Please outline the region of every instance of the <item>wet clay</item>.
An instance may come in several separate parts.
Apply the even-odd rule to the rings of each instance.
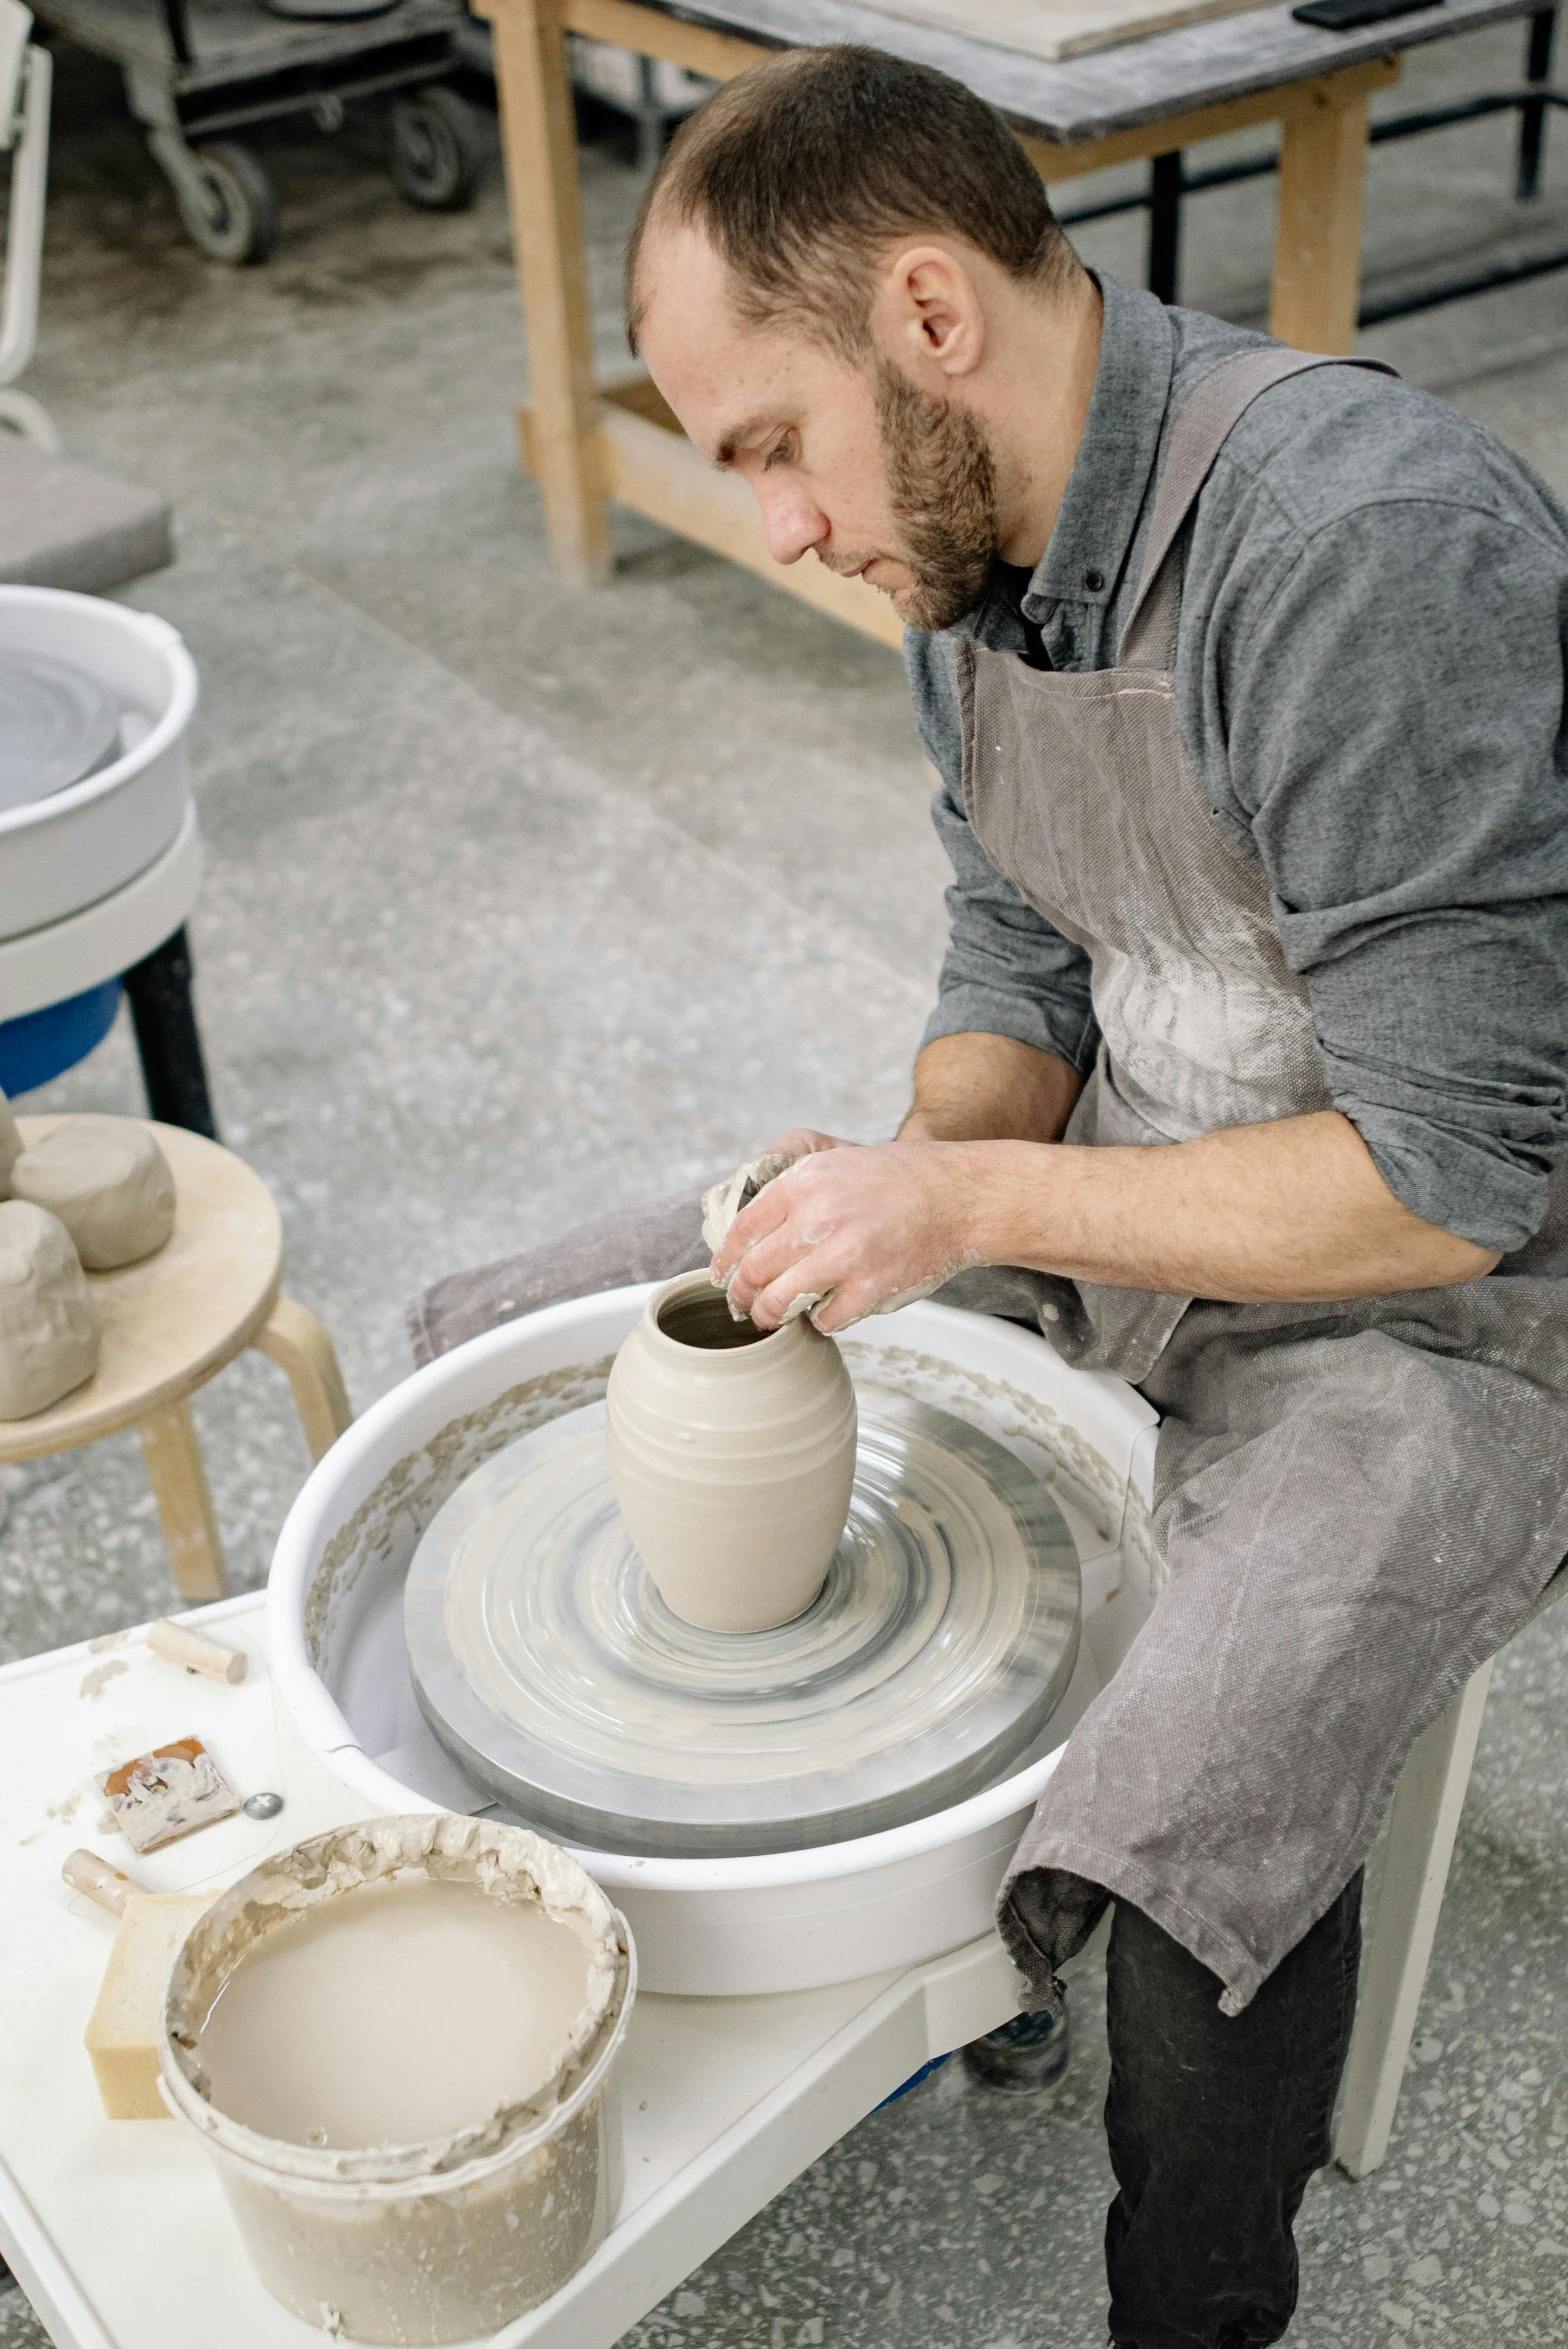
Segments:
[[[47,1408],[93,1376],[100,1356],[99,1315],[69,1233],[55,1216],[30,1203],[14,1199],[0,1204],[0,1420],[24,1419]]]
[[[274,1931],[257,1944],[228,1978],[201,2029],[197,2051],[215,2107],[267,2137],[303,2145],[349,2147],[429,2143],[534,2095],[555,2072],[588,1996],[588,1954],[581,1936],[539,1909],[499,1905],[473,1884],[391,1880],[353,1890]]]
[[[167,1160],[149,1127],[136,1119],[80,1114],[65,1119],[14,1159],[9,1176],[12,1195],[49,1211],[67,1228],[84,1268],[105,1272],[143,1259],[164,1246],[173,1231],[176,1187]]]
[[[611,1481],[635,1548],[669,1609],[685,1623],[720,1632],[757,1632],[789,1622],[809,1606],[822,1584],[847,1519],[855,1464],[856,1405],[848,1373],[834,1343],[799,1319],[767,1334],[734,1317],[706,1272],[683,1275],[656,1293],[617,1356],[608,1386],[606,1431]]]
[[[261,2281],[288,2310],[339,2339],[413,2345],[488,2339],[562,2286],[605,2235],[618,2189],[612,2066],[629,2018],[633,1967],[624,1926],[598,1887],[561,1848],[505,1823],[425,1813],[340,1827],[273,1857],[218,1897],[189,1934],[172,1968],[160,2039],[162,2074],[174,2112],[206,2145]],[[214,2099],[207,2064],[222,2068],[222,2095],[248,2109],[242,2119]],[[270,2046],[280,2078],[266,2080],[255,2059]],[[253,1961],[275,1949],[285,1963],[248,1973]],[[363,2143],[370,2130],[394,2132],[401,2142]],[[323,2142],[329,2126],[357,2143]],[[494,1913],[480,1922],[467,1899]]]

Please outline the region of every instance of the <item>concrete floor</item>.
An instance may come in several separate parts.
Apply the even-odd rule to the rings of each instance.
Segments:
[[[287,1223],[291,1285],[333,1328],[360,1407],[407,1368],[401,1301],[434,1274],[542,1238],[586,1212],[717,1168],[788,1120],[875,1135],[896,1116],[942,943],[941,865],[897,658],[629,515],[616,516],[617,580],[597,596],[562,588],[544,563],[536,492],[513,467],[510,410],[527,377],[498,179],[468,217],[414,216],[390,194],[368,125],[262,136],[283,199],[284,243],[266,270],[230,274],[191,250],[101,67],[69,57],[61,74],[42,338],[30,379],[75,450],[177,498],[180,563],[133,594],[184,630],[204,680],[194,759],[210,868],[195,926],[202,1018],[225,1135],[273,1185]],[[1304,2343],[1534,2349],[1568,2331],[1568,1759],[1553,1724],[1568,1686],[1568,1608],[1501,1659],[1391,2161],[1374,2182],[1316,2181],[1301,2224]],[[1103,2338],[1103,2035],[1093,1974],[1076,1991],[1077,2053],[1066,2083],[1040,2100],[1003,2101],[949,2068],[850,2135],[626,2338],[643,2349],[1093,2349]],[[159,1612],[173,1591],[134,1441],[0,1475],[0,1653],[22,1655]],[[1568,130],[1535,207],[1513,202],[1506,125],[1493,121],[1375,153],[1367,222],[1368,284],[1379,290],[1493,254],[1568,243]],[[1568,493],[1568,274],[1379,330],[1364,345],[1495,427]],[[277,1371],[247,1357],[197,1402],[235,1586],[255,1586],[306,1460]],[[1273,199],[1264,181],[1190,204],[1186,298],[1247,321],[1263,312]],[[615,357],[617,248],[638,189],[628,141],[600,135],[584,154],[600,341]],[[1514,80],[1520,33],[1511,27],[1418,56],[1397,104]],[[123,1031],[30,1106],[139,1108],[134,1059]],[[1121,221],[1082,234],[1090,258],[1138,276],[1142,230]],[[18,2294],[0,2292],[0,2349],[37,2349],[44,2337]]]

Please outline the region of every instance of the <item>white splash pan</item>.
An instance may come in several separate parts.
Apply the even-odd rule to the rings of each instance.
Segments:
[[[1156,1414],[1121,1380],[1067,1369],[1043,1340],[1013,1325],[926,1302],[859,1326],[843,1341],[853,1371],[954,1412],[997,1437],[1049,1482],[1078,1541],[1084,1577],[1084,1639],[1073,1684],[1035,1753],[994,1787],[930,1817],[874,1836],[786,1854],[730,1860],[635,1858],[583,1849],[576,1855],[629,1917],[647,1990],[680,1995],[751,1995],[814,1987],[924,1961],[984,1935],[1004,1869],[1072,1724],[1123,1654],[1152,1605],[1155,1571],[1147,1519]],[[425,1526],[463,1477],[505,1442],[602,1394],[611,1359],[652,1292],[650,1283],[548,1308],[458,1347],[390,1392],[339,1440],[311,1475],[283,1526],[268,1586],[270,1648],[279,1688],[303,1735],[348,1784],[384,1811],[487,1808],[489,1796],[464,1779],[424,1727],[410,1683],[403,1642],[402,1593],[409,1562]]]
[[[0,813],[0,939],[15,937],[60,921],[120,889],[153,863],[179,834],[190,797],[184,737],[197,700],[197,673],[177,631],[161,618],[99,597],[28,586],[0,586],[0,649],[48,656],[84,670],[118,697],[141,737],[122,756],[83,781],[37,802]]]

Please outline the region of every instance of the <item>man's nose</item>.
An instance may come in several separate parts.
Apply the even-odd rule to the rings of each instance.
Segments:
[[[759,482],[756,486],[768,551],[776,562],[789,565],[826,540],[831,530],[827,518],[811,499],[781,485]]]

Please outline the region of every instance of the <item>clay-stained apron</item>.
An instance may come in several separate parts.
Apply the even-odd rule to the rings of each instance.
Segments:
[[[999,1268],[959,1277],[950,1300],[1039,1322],[1066,1359],[1141,1382],[1163,1414],[1155,1521],[1172,1580],[1123,1669],[1082,1722],[1022,1844],[999,1911],[1002,1930],[1041,1998],[1110,1887],[1145,1908],[1223,1979],[1227,2010],[1237,2011],[1343,1886],[1368,1849],[1407,1746],[1478,1663],[1523,1620],[1568,1543],[1560,1478],[1545,1462],[1488,1494],[1485,1539],[1448,1541],[1423,1498],[1440,1484],[1421,1455],[1434,1408],[1477,1479],[1521,1444],[1522,1413],[1568,1396],[1568,1283],[1500,1280],[1332,1308],[1222,1306]],[[1136,607],[1111,670],[1041,673],[1010,653],[958,643],[966,811],[987,857],[1043,915],[1090,954],[1102,1049],[1067,1132],[1075,1143],[1157,1145],[1330,1107],[1305,983],[1285,967],[1263,870],[1220,832],[1176,728],[1173,681],[1185,526],[1227,434],[1255,397],[1286,377],[1330,361],[1265,347],[1222,364],[1194,391],[1174,425]],[[1380,1514],[1352,1478],[1335,1493],[1258,1477],[1258,1458],[1294,1412],[1331,1487],[1370,1403],[1388,1469]],[[1503,1269],[1562,1274],[1568,1255],[1546,1232]],[[1433,1371],[1456,1370],[1434,1406]]]

